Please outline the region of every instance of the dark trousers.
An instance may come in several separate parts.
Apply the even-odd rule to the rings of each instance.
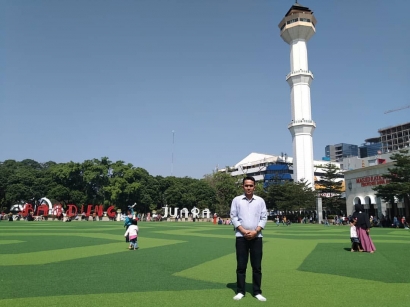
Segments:
[[[246,272],[249,256],[251,261],[252,271],[253,295],[262,294],[261,287],[262,272],[261,271],[261,264],[263,251],[262,250],[262,237],[259,237],[252,240],[247,240],[243,237],[236,237],[236,248],[237,268],[236,272],[237,276],[237,293],[245,294],[245,286]]]
[[[130,242],[129,239],[129,234],[128,234],[125,239],[126,243]],[[126,231],[129,227],[129,226],[128,224],[126,227]]]

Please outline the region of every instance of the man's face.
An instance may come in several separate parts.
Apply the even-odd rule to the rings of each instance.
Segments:
[[[245,183],[244,181],[243,186],[244,192],[246,196],[251,195],[253,195],[255,188],[254,182],[251,180],[245,180]]]

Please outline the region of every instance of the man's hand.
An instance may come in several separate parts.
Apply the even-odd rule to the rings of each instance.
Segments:
[[[250,230],[252,231],[247,231],[247,232],[244,236],[247,240],[251,240],[257,237],[258,233],[256,230]]]
[[[248,240],[251,240],[257,237],[258,233],[258,231],[256,230],[248,230],[246,229],[241,226],[239,226],[238,229],[243,235],[244,238]]]

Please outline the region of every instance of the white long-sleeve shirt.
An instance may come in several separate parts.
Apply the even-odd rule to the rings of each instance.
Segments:
[[[127,234],[131,237],[137,237],[138,235],[138,226],[136,225],[130,225],[124,235],[125,238],[127,235]]]
[[[237,228],[242,225],[245,229],[251,230],[255,230],[258,226],[264,229],[267,221],[267,211],[265,201],[260,197],[253,195],[251,200],[247,199],[245,195],[241,195],[234,198],[231,205],[231,209],[230,214],[231,220],[235,228],[237,237],[242,237],[243,235]],[[258,232],[258,237],[262,237],[262,233]]]
[[[351,226],[350,229],[350,237],[353,238],[358,238],[357,229],[356,231],[356,226]]]

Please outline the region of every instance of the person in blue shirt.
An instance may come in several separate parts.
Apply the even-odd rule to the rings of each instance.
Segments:
[[[264,229],[267,221],[267,211],[265,202],[261,197],[254,195],[255,185],[255,178],[248,176],[243,179],[242,188],[243,186],[244,194],[234,198],[231,205],[230,217],[235,229],[236,243],[236,251],[237,267],[236,271],[237,279],[237,293],[232,299],[239,300],[245,296],[245,286],[246,272],[249,256],[251,260],[252,272],[253,294],[259,301],[266,301],[266,299],[262,294],[261,285],[262,273],[261,266],[263,250],[262,249],[262,229]]]
[[[126,231],[131,224],[132,226],[133,214],[133,210],[131,206],[128,206],[127,214],[124,221],[124,226],[126,229]],[[129,242],[129,237],[127,234],[126,238],[126,242]]]

